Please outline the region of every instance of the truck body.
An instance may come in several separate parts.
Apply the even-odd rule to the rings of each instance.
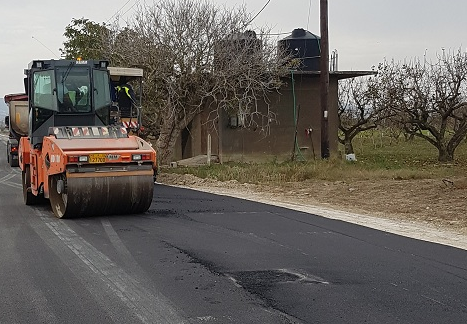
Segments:
[[[111,119],[111,82],[107,60],[74,61],[70,60],[34,60],[25,71],[25,83],[29,113],[28,134],[19,139],[19,165],[22,171],[23,195],[25,204],[32,205],[48,199],[55,215],[60,218],[116,214],[129,214],[145,212],[152,202],[156,164],[156,153],[150,144],[135,135],[130,135],[125,127],[113,123]]]
[[[130,106],[128,111],[124,112],[122,110],[120,97],[125,96],[125,93],[116,93],[112,103],[111,115],[113,119],[113,123],[116,125],[120,125],[126,128],[129,133],[139,135],[143,129],[142,124],[142,109],[141,105],[142,95],[143,70],[138,68],[108,67],[109,72],[113,89],[116,89],[124,85],[133,85],[136,90],[135,97],[131,99],[132,103]]]
[[[5,123],[9,130],[9,137],[7,143],[7,148],[6,153],[7,157],[7,161],[11,167],[19,167],[18,158],[18,147],[20,138],[28,135],[28,121],[29,109],[27,99],[27,95],[23,93],[18,94],[9,94],[4,96],[4,100],[8,107],[9,111],[9,115],[5,119]]]

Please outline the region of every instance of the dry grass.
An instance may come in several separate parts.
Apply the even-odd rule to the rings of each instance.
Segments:
[[[313,160],[305,162],[265,163],[228,163],[221,165],[216,165],[192,168],[175,169],[167,170],[167,172],[194,174],[199,177],[213,179],[221,181],[236,180],[242,183],[278,183],[303,181],[312,179],[333,181],[344,180],[364,180],[393,179],[398,180],[447,178],[467,174],[467,143],[463,143],[456,151],[456,158],[453,163],[445,164],[437,162],[437,151],[421,139],[384,146],[374,146],[372,141],[362,139],[356,142],[358,162],[349,162],[339,158],[335,158],[328,160]]]

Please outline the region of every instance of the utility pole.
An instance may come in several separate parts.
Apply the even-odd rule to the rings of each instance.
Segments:
[[[320,71],[321,109],[321,158],[329,158],[330,156],[329,142],[328,121],[329,113],[328,109],[329,81],[329,51],[328,28],[328,0],[320,0],[320,33],[321,31],[320,47],[321,51],[320,56]]]

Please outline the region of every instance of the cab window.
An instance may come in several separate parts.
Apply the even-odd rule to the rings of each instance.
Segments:
[[[63,113],[71,112],[74,113],[86,113],[91,112],[90,87],[90,77],[88,68],[78,67],[71,65],[67,68],[61,68],[57,69],[57,81],[56,90],[58,101],[59,111]]]
[[[58,111],[57,106],[53,91],[54,78],[54,74],[52,70],[46,71],[39,71],[34,73],[33,96],[33,103],[36,108],[40,108]]]

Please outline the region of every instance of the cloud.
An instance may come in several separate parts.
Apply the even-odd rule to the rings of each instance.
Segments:
[[[328,2],[330,50],[337,49],[339,54],[339,69],[363,70],[379,63],[385,58],[400,60],[407,58],[423,57],[425,50],[433,56],[443,48],[457,50],[461,45],[467,46],[467,35],[464,30],[467,1],[463,0],[439,1],[413,0],[362,0],[356,1],[334,0]],[[124,0],[119,1],[101,0],[97,1],[83,0],[77,2],[67,1],[57,5],[55,0],[24,0],[10,1],[2,9],[0,50],[2,77],[0,81],[0,88],[3,93],[22,92],[23,70],[32,59],[45,59],[55,57],[47,48],[58,54],[64,40],[63,34],[66,26],[71,23],[72,18],[84,17],[99,23],[106,22],[116,11],[126,12],[137,0],[128,1]],[[296,28],[304,28],[315,34],[320,35],[319,0],[295,0],[293,1],[270,1],[266,8],[253,20],[253,26],[271,26],[274,33],[289,33]],[[266,2],[265,0],[212,0],[215,4],[224,5],[229,8],[245,3],[252,16],[259,12]],[[133,10],[129,10],[123,18],[129,18]],[[283,38],[288,34],[279,36]]]

